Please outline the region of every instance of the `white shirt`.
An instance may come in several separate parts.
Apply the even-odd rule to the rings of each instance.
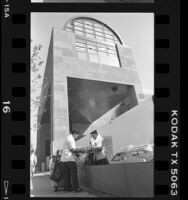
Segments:
[[[76,148],[76,144],[73,136],[72,135],[71,133],[70,136],[69,134],[65,140],[63,147],[63,150],[61,156],[61,160],[62,162],[75,161],[75,158],[73,154],[73,153],[69,150],[74,149]]]
[[[49,166],[50,172],[52,172],[55,166],[55,163],[53,162],[53,158],[50,158],[49,162]]]
[[[35,154],[33,152],[30,156],[30,164],[32,165],[36,165],[37,163],[37,158]]]
[[[101,148],[102,146],[102,150],[98,152],[95,152],[95,158],[97,161],[101,159],[104,159],[106,156],[105,149],[103,145],[103,141],[104,141],[103,137],[98,133],[97,137],[96,139],[92,138],[91,139],[90,141],[92,148]]]

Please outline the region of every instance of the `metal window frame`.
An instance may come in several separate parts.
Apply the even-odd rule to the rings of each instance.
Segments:
[[[121,67],[119,60],[117,49],[117,44],[121,44],[122,43],[118,35],[111,29],[106,25],[96,20],[88,18],[77,18],[73,19],[66,25],[65,30],[71,31],[75,33],[76,39],[76,44],[75,46],[77,51],[82,53],[86,53],[87,60],[91,60],[89,58],[90,55],[97,55],[99,63],[101,63],[99,58],[103,55],[105,56],[103,57],[108,57],[109,59],[113,57],[117,59],[118,63],[118,67]]]

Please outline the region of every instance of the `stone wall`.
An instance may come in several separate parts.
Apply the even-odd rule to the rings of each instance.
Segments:
[[[78,166],[78,174],[80,186],[81,185],[91,189],[105,193],[113,195],[115,197],[139,197],[146,198],[154,196],[153,192],[154,177],[153,162],[147,162],[149,163],[144,163],[112,164],[108,165],[90,166],[82,165]]]
[[[123,54],[130,58],[128,64],[126,64],[126,67],[120,68],[100,64],[96,63],[92,63],[87,61],[78,60],[75,48],[75,37],[74,33],[56,29],[53,29],[53,152],[55,152],[57,148],[61,148],[65,137],[69,132],[70,129],[69,124],[68,103],[67,90],[67,77],[72,77],[86,79],[118,83],[130,85],[140,85],[140,82],[136,68],[133,67],[134,59],[132,55],[131,49],[125,47],[119,46],[118,49],[120,55],[120,59],[123,59]],[[132,104],[137,105],[136,97],[135,95],[135,103]]]
[[[38,123],[40,123],[44,110],[45,103],[47,99],[48,91],[48,90],[50,86],[51,83],[52,85],[52,81],[53,73],[52,75],[53,63],[53,31],[51,37],[50,41],[50,45],[49,46],[47,59],[45,71],[43,81],[41,93],[40,98],[40,105],[38,113],[38,117],[37,119]]]
[[[38,132],[37,137],[37,145],[36,154],[38,162],[38,167],[40,171],[41,168],[41,163],[46,162],[45,151],[45,140],[50,139],[50,123],[44,123],[46,124],[41,124],[40,132]]]

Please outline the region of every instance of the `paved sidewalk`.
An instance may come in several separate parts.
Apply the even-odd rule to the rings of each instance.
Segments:
[[[35,174],[32,178],[30,182],[30,185],[31,197],[97,197],[96,195],[89,193],[87,189],[83,188],[83,192],[78,193],[70,192],[61,191],[55,192],[54,190],[52,181],[49,178],[49,173],[47,172],[43,173],[41,173]]]

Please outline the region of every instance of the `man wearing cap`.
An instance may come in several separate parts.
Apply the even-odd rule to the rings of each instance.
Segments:
[[[61,156],[61,161],[62,161],[64,166],[65,184],[65,189],[66,191],[70,191],[72,190],[75,192],[81,192],[82,190],[79,186],[77,173],[76,156],[75,157],[76,149],[76,145],[75,141],[79,138],[79,132],[75,131],[71,131],[71,135],[70,133],[65,140],[63,147],[63,150]]]
[[[90,145],[91,147],[94,151],[94,162],[96,165],[100,165],[109,164],[107,159],[106,156],[105,148],[103,143],[104,139],[97,131],[97,130],[90,132],[91,136]]]

